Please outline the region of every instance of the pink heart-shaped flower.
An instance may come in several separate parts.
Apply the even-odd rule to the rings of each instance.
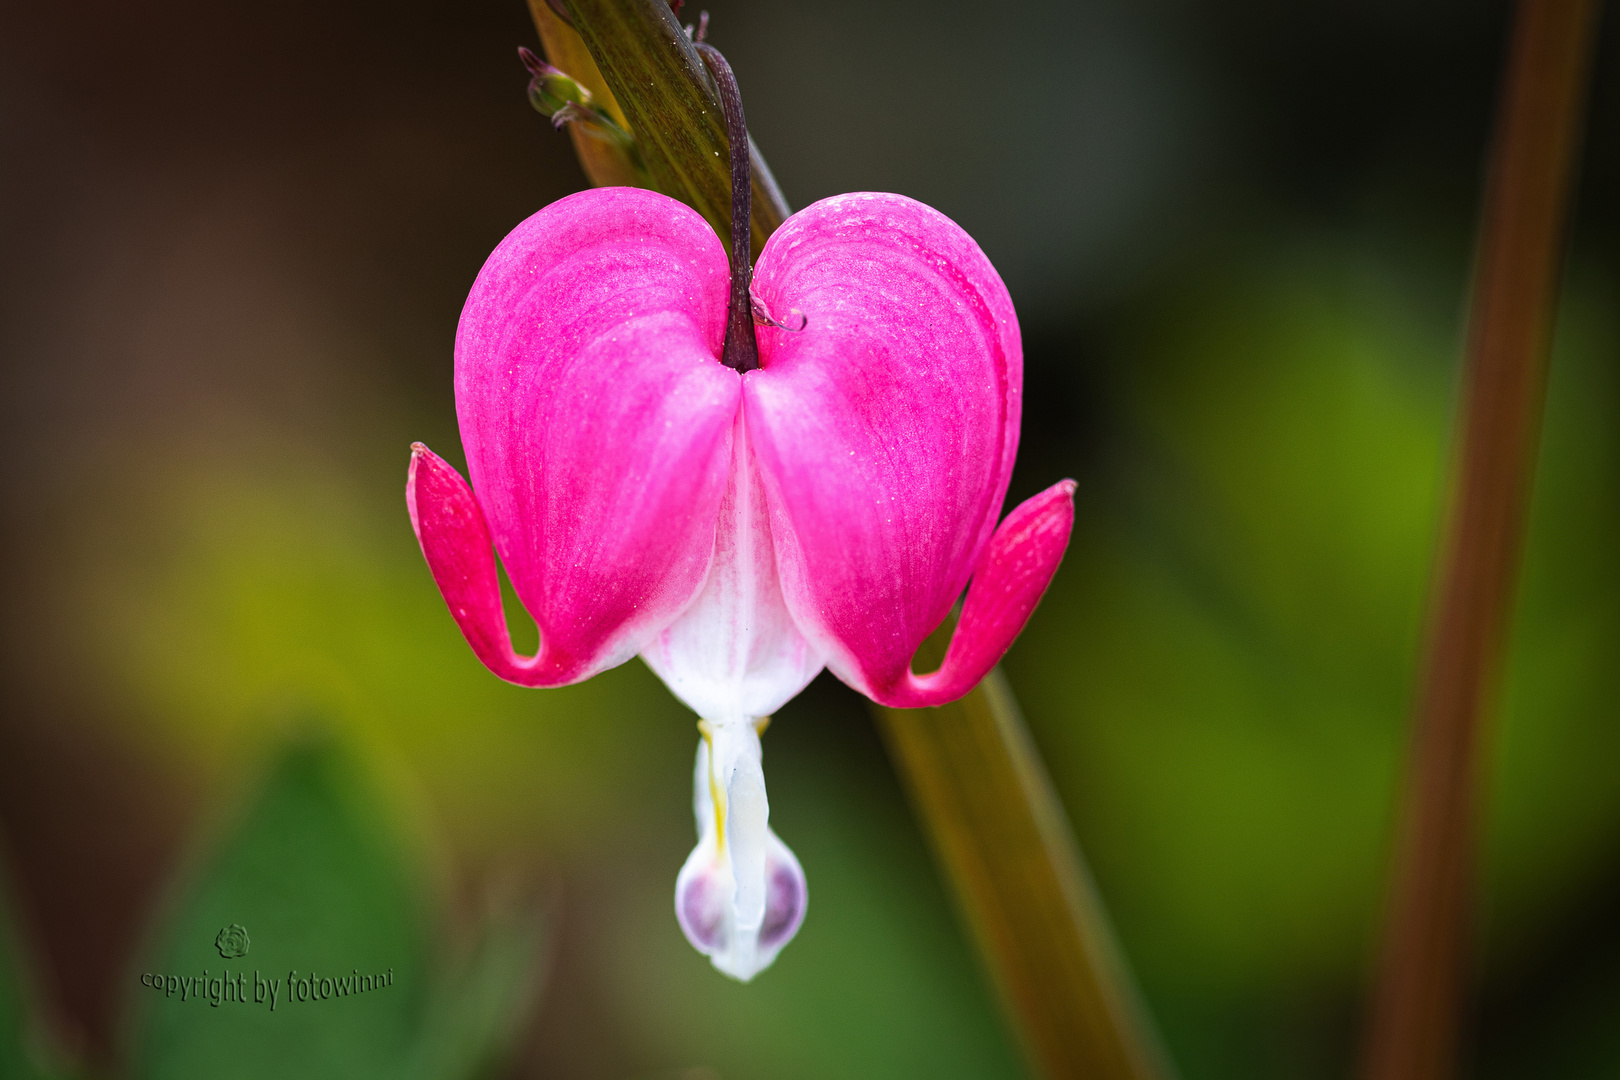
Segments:
[[[703,219],[682,203],[642,189],[600,188],[564,198],[526,220],[494,250],[470,292],[456,340],[456,404],[472,485],[424,447],[415,447],[406,498],[431,571],[474,651],[497,675],[528,687],[575,683],[638,653],[704,721],[710,829],[683,873],[677,906],[690,937],[724,969],[745,979],[767,963],[803,916],[802,872],[768,828],[755,722],[781,707],[824,666],[874,700],[897,708],[939,704],[965,694],[992,668],[1021,629],[1057,567],[1071,531],[1073,482],[1063,481],[1021,505],[996,527],[1017,448],[1022,381],[1019,327],[1002,280],[971,238],[941,214],[901,195],[862,193],[822,200],[790,218],[765,244],[754,276],[754,300],[783,324],[757,327],[760,367],[742,374],[720,363],[730,277],[725,249]],[[536,656],[517,656],[507,634],[492,546],[541,632]],[[912,657],[973,580],[943,666],[924,676],[911,672]],[[770,910],[771,896],[792,897],[792,915]],[[761,926],[777,927],[772,948],[758,949]],[[714,906],[721,878],[729,907]],[[798,890],[776,881],[791,868]]]

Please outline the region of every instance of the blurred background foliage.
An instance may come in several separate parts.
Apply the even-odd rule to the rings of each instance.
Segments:
[[[468,653],[420,561],[400,497],[411,439],[459,460],[449,377],[454,320],[481,259],[517,220],[583,184],[566,139],[529,110],[514,48],[535,38],[522,3],[89,3],[0,11],[0,418],[8,435],[0,573],[0,824],[18,975],[0,970],[0,1007],[35,987],[36,1021],[0,1032],[0,1063],[52,1040],[75,1058],[157,1077],[231,1068],[250,1033],[140,1013],[139,971],[208,949],[221,919],[326,943],[362,940],[343,918],[395,934],[375,947],[417,975],[389,1018],[332,1010],[302,1049],[350,1044],[437,1015],[448,1046],[495,1046],[504,1009],[520,1028],[512,1075],[567,1078],[1016,1077],[1020,1069],[859,698],[825,677],[779,715],[767,742],[774,825],[805,862],[814,902],[799,941],[752,987],[723,980],[682,940],[669,911],[673,879],[690,845],[691,718],[637,661],[577,688],[537,693],[499,684]],[[713,11],[712,38],[736,67],[754,132],[794,206],[843,190],[898,190],[934,204],[974,233],[1008,280],[1025,330],[1028,392],[1016,497],[1070,474],[1081,480],[1080,523],[1065,568],[1007,666],[1171,1049],[1189,1079],[1346,1076],[1373,938],[1443,480],[1473,215],[1507,12],[1505,3],[1024,0],[1001,6],[761,2]],[[1494,754],[1474,1065],[1477,1076],[1593,1077],[1620,1070],[1620,663],[1617,222],[1610,194],[1620,181],[1620,36],[1606,29],[1513,651]],[[487,914],[515,888],[545,910],[543,941]],[[231,875],[284,861],[308,871],[301,887],[277,891]],[[189,1030],[192,1066],[153,1056]],[[534,956],[525,972],[496,970],[489,956]]]
[[[174,883],[155,939],[136,954],[142,988],[129,1007],[129,1074],[141,1078],[228,1074],[238,1078],[313,1075],[396,1080],[455,1080],[484,1075],[483,1068],[503,1053],[542,976],[543,931],[538,911],[507,889],[496,890],[468,928],[476,937],[453,955],[435,955],[410,865],[371,791],[363,770],[317,721],[277,757],[248,806]],[[223,927],[245,931],[245,943],[228,951],[215,946]]]

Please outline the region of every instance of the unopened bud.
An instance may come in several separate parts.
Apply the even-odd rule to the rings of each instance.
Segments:
[[[575,142],[592,183],[651,187],[652,183],[634,137],[608,110],[599,104],[590,90],[578,80],[548,63],[528,48],[519,47],[519,58],[531,74],[528,92],[530,103],[537,111],[551,119],[554,129],[571,126],[573,132],[603,146],[593,149]]]
[[[528,90],[529,101],[536,110],[549,117],[553,117],[567,106],[573,105],[588,109],[592,108],[592,96],[589,90],[572,77],[542,60],[527,48],[519,48],[519,56],[532,75]]]
[[[540,113],[552,119],[554,127],[560,129],[571,122],[583,133],[622,148],[639,169],[634,153],[633,138],[596,104],[590,91],[577,80],[541,59],[530,50],[520,47],[518,55],[532,76],[528,89],[529,102]]]

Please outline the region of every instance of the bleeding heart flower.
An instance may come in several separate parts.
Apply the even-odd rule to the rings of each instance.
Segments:
[[[753,307],[780,317],[759,327],[757,368],[728,367],[728,294],[746,296],[713,229],[686,205],[647,190],[605,187],[564,198],[524,221],[492,253],[472,287],[454,346],[457,411],[472,484],[418,443],[406,491],[412,520],[432,573],[475,654],[498,676],[528,687],[577,683],[638,654],[702,720],[693,792],[700,839],[677,879],[676,912],[686,936],[724,972],[745,980],[769,964],[803,921],[807,895],[800,863],[770,829],[758,731],[824,667],[876,702],[901,708],[943,704],[974,688],[1024,625],[1062,557],[1072,522],[1072,482],[1065,480],[1022,504],[996,527],[1017,448],[1022,377],[1019,329],[1005,285],[972,239],[942,214],[901,195],[862,193],[822,200],[790,218],[764,246],[753,281]],[[495,551],[541,634],[536,656],[513,652],[501,603]],[[942,668],[919,676],[909,666],[917,647],[945,618],[972,579]]]

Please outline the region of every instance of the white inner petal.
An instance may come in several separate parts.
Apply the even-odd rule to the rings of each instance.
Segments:
[[[711,568],[702,590],[690,606],[643,650],[642,657],[675,694],[705,720],[694,780],[694,806],[700,839],[677,879],[675,910],[688,939],[722,971],[745,981],[770,964],[802,922],[807,896],[803,873],[795,857],[770,829],[757,720],[769,716],[794,696],[823,668],[823,656],[800,635],[783,602],[764,492],[749,445],[744,414],[739,410],[733,433],[732,468],[720,511]]]
[[[732,441],[732,469],[721,507],[710,574],[697,598],[673,624],[656,636],[642,652],[643,659],[681,700],[703,718],[718,722],[767,717],[798,693],[823,668],[823,658],[796,629],[782,598],[763,489],[749,445],[743,411],[739,409]]]
[[[755,936],[764,920],[766,888],[765,858],[769,835],[768,820],[769,810],[756,734],[751,748],[739,744],[743,740],[715,740],[729,810],[727,831],[735,881],[733,906],[737,929]],[[752,725],[742,725],[742,732],[753,733]],[[729,762],[719,755],[728,752],[731,758]]]
[[[694,807],[700,838],[677,879],[675,899],[676,915],[690,942],[721,971],[745,982],[769,965],[802,924],[807,898],[804,875],[794,855],[769,828],[758,731],[753,723],[742,722],[725,724],[704,723],[694,777]]]

